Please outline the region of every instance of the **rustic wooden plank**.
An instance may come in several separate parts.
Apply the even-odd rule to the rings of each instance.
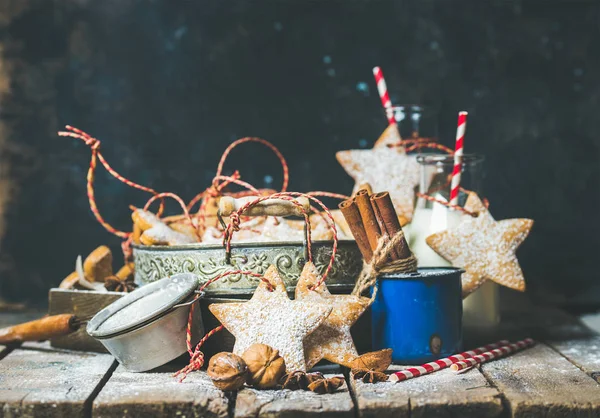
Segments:
[[[84,320],[88,320],[102,309],[123,296],[123,293],[115,292],[108,292],[86,291],[62,289],[55,288],[50,290],[49,295],[49,314],[53,315],[67,313],[73,314]],[[66,349],[107,353],[106,349],[100,342],[89,336],[84,326],[75,332],[69,335],[52,339],[51,344],[53,347]]]
[[[117,368],[107,383],[93,402],[92,416],[97,418],[130,416],[137,417],[228,417],[228,400],[224,393],[215,388],[205,372],[193,372],[181,383],[172,375],[176,368],[172,365],[168,365],[151,372],[139,373],[128,372],[121,365]]]
[[[553,417],[600,417],[600,386],[586,374],[552,349],[544,344],[540,343],[534,347],[505,358],[483,364],[481,368],[487,379],[503,393],[513,417],[532,417],[536,416]]]
[[[600,336],[595,336],[569,340],[552,340],[547,343],[571,362],[579,367],[586,373],[600,383]]]
[[[510,310],[502,312],[502,320],[499,326],[481,329],[465,328],[464,333],[465,348],[471,348],[502,339],[516,340],[528,337],[543,341],[568,341],[576,339],[584,339],[597,335],[581,321],[577,318],[559,309],[544,307],[533,306],[528,308]]]
[[[250,388],[246,388],[238,392],[235,407],[234,416],[239,418],[270,417],[314,417],[318,416],[337,417],[354,417],[354,406],[346,384],[344,384],[338,391],[332,394],[319,395],[309,391],[271,390],[258,390]],[[327,377],[334,376],[326,373]]]
[[[36,349],[18,348],[8,354],[0,363],[0,417],[68,417],[83,416],[90,406],[95,393],[114,366],[114,359],[108,355],[89,353],[82,353],[53,349],[47,344],[38,344]]]
[[[438,372],[401,382],[382,382],[375,384],[367,384],[360,381],[351,381],[351,388],[354,393],[359,417],[375,417],[379,418],[394,417],[441,417],[452,416],[485,418],[499,416],[503,410],[500,393],[494,388],[490,386],[485,378],[476,368],[462,374],[457,374],[451,370],[447,369]],[[390,370],[401,370],[400,366],[392,366]]]

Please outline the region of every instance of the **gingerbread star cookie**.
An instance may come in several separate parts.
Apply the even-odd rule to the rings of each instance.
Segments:
[[[233,353],[241,356],[250,345],[257,343],[266,344],[278,350],[285,361],[287,372],[307,370],[304,353],[303,340],[323,323],[333,309],[324,303],[290,300],[287,295],[285,286],[275,266],[270,266],[264,277],[270,282],[274,290],[269,292],[267,284],[261,281],[254,294],[248,302],[242,303],[231,303],[213,304],[209,306],[210,310],[221,323],[236,337]]]
[[[512,219],[495,221],[476,193],[469,193],[465,206],[466,210],[478,214],[477,218],[467,214],[462,215],[461,220],[457,225],[444,231],[430,235],[426,239],[427,244],[442,257],[451,262],[453,266],[462,268],[466,271],[462,276],[463,298],[474,291],[487,280],[491,280],[497,283],[519,291],[525,291],[525,283],[523,274],[515,254],[517,249],[527,236],[533,224],[533,220],[527,219]]]
[[[331,313],[318,328],[304,339],[305,360],[307,369],[311,368],[321,360],[325,359],[334,363],[349,367],[350,362],[358,356],[350,331],[351,326],[355,323],[368,307],[370,302],[369,298],[350,295],[331,295],[324,282],[314,290],[310,289],[319,282],[320,276],[313,262],[306,262],[296,288],[296,300],[317,304],[325,304],[332,308]]]
[[[373,192],[389,191],[393,203],[398,214],[410,220],[414,209],[415,189],[419,182],[420,169],[415,156],[406,154],[404,147],[397,146],[400,139],[396,125],[392,124],[384,132],[374,145],[373,149],[363,150],[352,150],[340,151],[335,155],[338,161],[349,175],[355,180],[355,193],[361,185],[368,183],[372,188]]]

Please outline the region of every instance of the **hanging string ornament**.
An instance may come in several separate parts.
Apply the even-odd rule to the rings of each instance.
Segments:
[[[474,291],[486,281],[491,280],[501,285],[520,291],[525,291],[525,283],[523,274],[515,254],[517,249],[529,234],[534,221],[530,219],[512,219],[495,221],[484,204],[476,193],[470,192],[463,210],[463,214],[458,224],[443,231],[431,235],[426,238],[427,244],[442,257],[451,262],[453,266],[462,268],[466,270],[462,277],[462,289],[464,298]]]

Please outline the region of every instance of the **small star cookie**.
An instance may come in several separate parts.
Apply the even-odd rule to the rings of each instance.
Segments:
[[[322,324],[331,312],[333,308],[324,303],[290,300],[287,294],[285,286],[275,266],[270,266],[264,277],[270,282],[274,290],[270,292],[266,283],[261,281],[250,301],[242,303],[226,303],[209,305],[209,309],[215,316],[236,338],[233,353],[241,356],[252,344],[259,343],[268,345],[278,350],[285,361],[287,372],[307,370],[304,353],[303,340]]]
[[[457,225],[444,231],[430,235],[426,239],[427,244],[442,257],[451,262],[453,266],[463,268],[465,272],[462,277],[463,298],[474,291],[487,280],[491,280],[501,285],[520,291],[525,291],[525,283],[523,274],[515,254],[518,247],[528,235],[534,220],[526,219],[512,219],[495,221],[476,193],[470,192],[464,209],[478,214],[477,218],[467,214],[462,215],[461,220]]]
[[[304,346],[306,366],[309,370],[323,358],[334,363],[349,367],[350,362],[358,356],[350,331],[351,326],[355,323],[368,307],[370,302],[370,298],[350,295],[331,295],[324,283],[314,290],[310,290],[321,279],[313,262],[306,262],[296,288],[296,300],[319,304],[324,304],[332,308],[331,313],[323,323],[312,333],[304,339]]]

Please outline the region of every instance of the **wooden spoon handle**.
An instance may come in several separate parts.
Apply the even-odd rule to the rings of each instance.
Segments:
[[[71,314],[61,314],[59,315],[49,316],[36,320],[8,327],[0,330],[0,344],[5,344],[18,343],[28,341],[36,341],[45,340],[60,336],[66,335],[77,330],[79,326],[75,316]]]
[[[260,202],[242,213],[242,215],[251,216],[302,216],[302,209],[308,213],[310,210],[310,203],[308,198],[304,197],[299,197],[294,200],[301,204],[301,208],[289,200],[281,199],[271,199]],[[234,211],[238,210],[246,204],[257,199],[257,197],[251,196],[236,199],[230,196],[222,196],[219,202],[219,209],[221,216],[228,216]]]

